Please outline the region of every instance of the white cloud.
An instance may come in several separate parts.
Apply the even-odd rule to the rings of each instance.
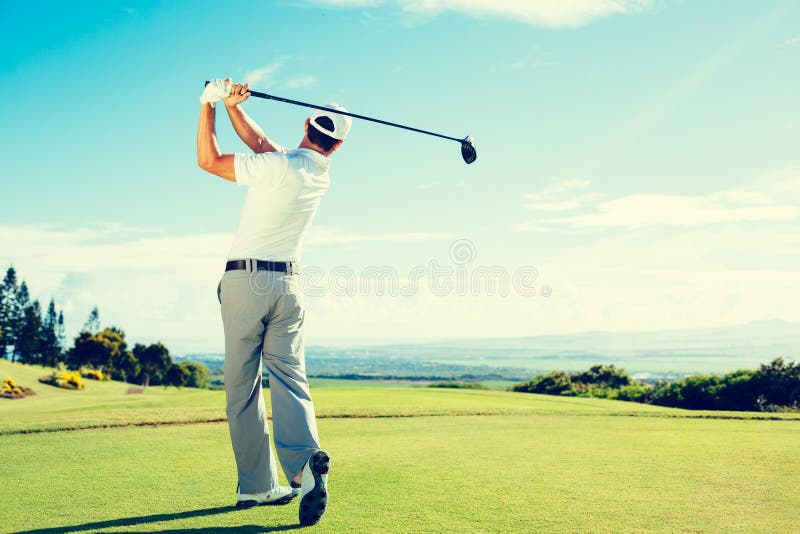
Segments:
[[[285,57],[268,65],[248,71],[243,75],[242,81],[252,86],[256,84],[260,87],[268,87],[280,84],[287,88],[294,89],[309,87],[315,84],[318,80],[314,75],[301,75],[288,78],[282,77],[285,81],[279,79],[275,76],[284,66]]]
[[[533,25],[552,28],[567,28],[583,26],[595,20],[614,15],[636,13],[651,6],[653,1],[647,0],[400,0],[401,6],[408,11],[436,14],[445,11],[458,11],[474,17],[495,16],[521,21]]]
[[[800,36],[794,36],[796,37],[789,38],[784,41],[784,46],[791,46],[795,45],[800,44]]]
[[[548,212],[574,210],[579,208],[587,203],[596,200],[602,196],[595,193],[587,193],[581,192],[576,196],[569,198],[565,198],[565,195],[577,191],[586,189],[591,185],[589,181],[572,179],[552,183],[536,193],[523,193],[521,197],[525,203],[525,207],[532,210]]]
[[[542,259],[537,268],[554,292],[547,304],[547,312],[537,316],[530,326],[544,332],[567,331],[570,323],[574,330],[643,330],[730,325],[775,317],[797,322],[800,312],[794,304],[800,297],[800,168],[791,168],[749,185],[700,195],[627,195],[585,207],[582,213],[568,217],[556,215],[543,216],[521,225],[516,229],[548,235],[559,231],[558,243],[536,255]],[[570,193],[554,197],[569,201]],[[537,236],[531,233],[528,241],[536,244]]]
[[[341,7],[364,7],[391,4],[397,5],[406,12],[434,16],[447,11],[460,12],[472,17],[499,17],[547,28],[570,28],[579,27],[609,16],[638,13],[652,6],[655,0],[392,0],[382,2],[370,0],[312,0],[312,3]]]
[[[550,222],[567,224],[578,227],[634,227],[666,225],[687,226],[734,222],[785,220],[797,219],[800,215],[800,207],[780,204],[762,205],[752,205],[748,203],[725,201],[722,195],[696,196],[642,195],[630,195],[621,198],[601,203],[595,212],[555,219]]]
[[[587,180],[581,180],[571,179],[552,183],[545,187],[541,191],[534,193],[524,193],[521,197],[525,200],[539,200],[549,198],[576,190],[588,188],[591,184],[591,182]]]
[[[283,60],[278,60],[268,65],[248,71],[243,75],[243,82],[251,85],[257,83],[261,82],[261,85],[266,86],[270,85],[272,81],[272,77],[283,65]]]
[[[317,78],[312,75],[303,75],[305,76],[300,76],[287,80],[285,84],[286,88],[302,88],[309,87],[313,85],[317,82]]]
[[[694,226],[725,223],[771,221],[792,221],[800,219],[800,170],[796,176],[789,174],[769,182],[702,195],[679,195],[633,194],[597,203],[586,211],[565,217],[542,218],[530,225],[520,225],[518,229],[535,231],[562,228],[605,228],[620,227],[637,228],[651,226]],[[551,187],[542,194],[525,194],[523,199],[529,209],[544,211],[558,211],[578,208],[600,197],[589,194],[582,194],[574,198],[565,198],[563,194],[575,189],[562,183]],[[548,202],[537,202],[544,199]]]

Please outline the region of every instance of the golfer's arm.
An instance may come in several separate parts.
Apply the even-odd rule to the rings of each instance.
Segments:
[[[235,182],[234,163],[234,158],[233,154],[222,154],[218,146],[214,127],[215,115],[215,109],[208,104],[203,103],[201,107],[197,138],[197,147],[198,165],[204,170],[227,180]]]
[[[249,147],[256,153],[272,152],[278,150],[270,141],[263,131],[244,111],[239,104],[234,106],[225,106],[232,124],[237,134],[242,140]]]

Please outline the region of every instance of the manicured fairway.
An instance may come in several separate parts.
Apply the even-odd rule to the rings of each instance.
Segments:
[[[323,532],[732,532],[797,532],[797,511],[800,507],[800,420],[715,419],[729,414],[705,414],[708,418],[685,417],[694,413],[609,401],[559,398],[499,392],[366,387],[317,389],[314,396],[324,417],[319,422],[322,441],[333,457],[330,510],[316,530]],[[142,409],[190,420],[198,411],[213,410],[221,417],[221,393],[153,389],[136,399],[117,399],[112,389],[123,385],[89,383],[108,388],[107,399],[96,390],[94,402],[83,392],[42,392],[40,397],[0,403],[0,459],[4,481],[0,486],[0,527],[3,531],[40,532],[220,531],[257,532],[294,529],[297,525],[297,504],[237,511],[232,506],[236,481],[226,424],[220,422],[156,426],[57,430],[89,421],[137,421]],[[18,433],[30,419],[47,432]]]

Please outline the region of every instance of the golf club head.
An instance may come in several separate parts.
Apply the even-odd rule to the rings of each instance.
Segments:
[[[474,139],[470,136],[466,136],[461,142],[461,153],[465,163],[470,164],[476,160],[477,156],[476,149],[474,145]]]

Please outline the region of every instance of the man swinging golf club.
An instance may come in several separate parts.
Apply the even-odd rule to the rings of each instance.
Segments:
[[[239,106],[249,98],[248,86],[217,79],[209,82],[202,94],[197,143],[198,164],[204,170],[248,188],[240,221],[218,289],[225,336],[225,357],[224,370],[227,417],[238,474],[237,503],[239,507],[286,504],[301,494],[299,520],[304,526],[318,523],[327,508],[327,476],[330,458],[320,447],[314,409],[305,370],[303,327],[305,313],[301,289],[296,271],[302,240],[329,185],[330,156],[341,145],[351,127],[351,117],[319,110],[305,121],[305,134],[297,150],[287,150],[271,140]],[[216,103],[223,100],[236,133],[254,154],[222,154],[218,148],[214,127]],[[269,429],[263,401],[261,367],[263,361],[269,372],[275,450],[291,487],[279,486],[276,465],[269,442]],[[330,108],[345,110],[335,103]]]

